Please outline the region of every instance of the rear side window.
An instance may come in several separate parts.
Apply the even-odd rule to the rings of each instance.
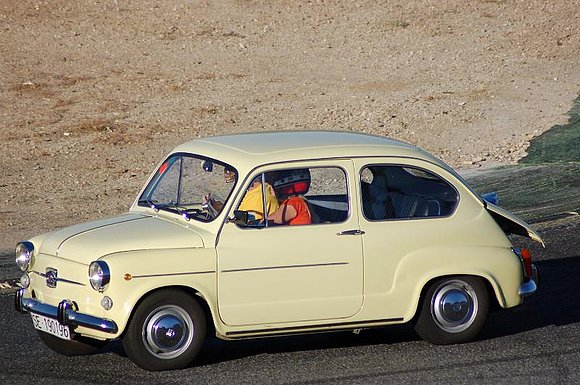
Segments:
[[[365,217],[370,220],[379,220],[438,217],[448,216],[452,214],[458,203],[458,192],[447,182],[440,177],[428,171],[413,167],[398,165],[374,165],[365,167],[361,173],[361,185],[363,212]]]

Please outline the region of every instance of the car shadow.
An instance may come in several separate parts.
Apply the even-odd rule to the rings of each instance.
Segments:
[[[524,332],[552,325],[559,326],[580,322],[580,299],[577,281],[580,276],[580,256],[566,258],[542,261],[536,263],[540,272],[540,283],[538,291],[532,296],[526,298],[524,304],[514,309],[501,310],[490,314],[479,339],[495,338]]]
[[[389,327],[364,330],[357,334],[349,331],[318,333],[296,336],[272,337],[249,340],[233,341],[225,341],[215,338],[208,339],[195,365],[207,365],[254,356],[265,354],[273,354],[347,348],[357,346],[388,345],[419,340],[410,325],[397,325]]]

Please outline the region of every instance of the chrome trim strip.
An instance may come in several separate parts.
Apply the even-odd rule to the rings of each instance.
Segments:
[[[194,272],[176,273],[156,274],[136,275],[132,276],[133,279],[138,278],[144,278],[161,277],[174,276],[193,275],[206,274],[210,274],[215,273],[215,269],[214,271],[208,271]]]
[[[74,281],[58,277],[55,277],[56,282],[62,282],[76,285],[85,286],[87,285],[85,284]],[[36,274],[46,279],[46,273],[38,272],[36,271],[32,271],[32,273]]]
[[[348,265],[348,262],[335,262],[333,263],[307,264],[299,265],[274,266],[266,267],[243,268],[239,269],[235,269],[221,270],[221,273],[242,272],[248,271],[271,270],[279,269],[300,268],[312,267],[333,266]]]
[[[68,300],[64,300],[60,302],[58,307],[43,303],[35,299],[24,297],[24,289],[21,289],[16,292],[15,301],[16,309],[24,313],[29,312],[41,315],[58,320],[62,325],[80,326],[99,331],[112,334],[117,333],[118,327],[114,321],[89,315],[75,311],[73,308],[72,302]]]
[[[302,331],[324,329],[330,329],[330,331],[337,329],[366,328],[384,326],[393,323],[403,321],[403,317],[398,317],[396,318],[368,321],[324,324],[316,325],[299,326],[283,328],[277,328],[256,330],[240,331],[226,332],[226,336],[230,336],[254,334],[283,333],[281,334],[295,333],[298,331]]]

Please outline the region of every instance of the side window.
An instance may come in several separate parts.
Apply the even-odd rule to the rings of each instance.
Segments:
[[[315,223],[337,223],[346,221],[349,210],[347,190],[346,176],[344,171],[337,167],[330,167],[326,168],[311,168],[312,182],[310,190],[306,196],[313,213]]]
[[[361,173],[361,185],[363,212],[365,217],[370,220],[381,220],[403,218],[420,218],[449,216],[455,209],[458,202],[458,193],[450,184],[438,176],[428,171],[413,167],[399,165],[387,166],[376,165],[365,167]]]
[[[345,221],[349,212],[347,192],[346,176],[343,170],[337,167],[325,167],[321,168],[299,168],[273,171],[262,174],[256,175],[247,190],[238,208],[238,215],[248,219],[238,224],[244,226],[260,227],[282,225],[304,225],[324,223],[333,223]],[[264,220],[264,212],[268,213],[266,222]]]

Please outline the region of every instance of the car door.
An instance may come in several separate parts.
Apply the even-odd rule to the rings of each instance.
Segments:
[[[438,255],[439,250],[454,242],[460,245],[461,241],[453,241],[449,235],[461,230],[464,221],[454,218],[459,202],[460,192],[445,179],[446,172],[440,169],[436,172],[429,163],[411,159],[393,158],[377,158],[373,159],[357,159],[356,166],[359,171],[358,186],[361,192],[359,205],[361,209],[360,221],[365,255],[365,308],[373,318],[399,318],[405,315],[413,305],[411,299],[421,287],[416,286],[424,277],[420,277],[421,265],[419,255]],[[411,260],[417,264],[417,276],[400,267]]]
[[[363,300],[363,274],[362,243],[359,230],[358,215],[351,192],[353,183],[352,162],[345,160],[329,162],[295,163],[257,170],[253,178],[290,169],[309,169],[312,178],[309,191],[304,194],[308,202],[314,223],[293,226],[264,224],[253,226],[244,226],[230,221],[224,224],[217,243],[218,265],[218,304],[220,316],[226,324],[239,326],[248,325],[328,320],[351,317],[360,310]],[[239,193],[228,217],[234,217],[234,209],[240,206],[244,193]]]

